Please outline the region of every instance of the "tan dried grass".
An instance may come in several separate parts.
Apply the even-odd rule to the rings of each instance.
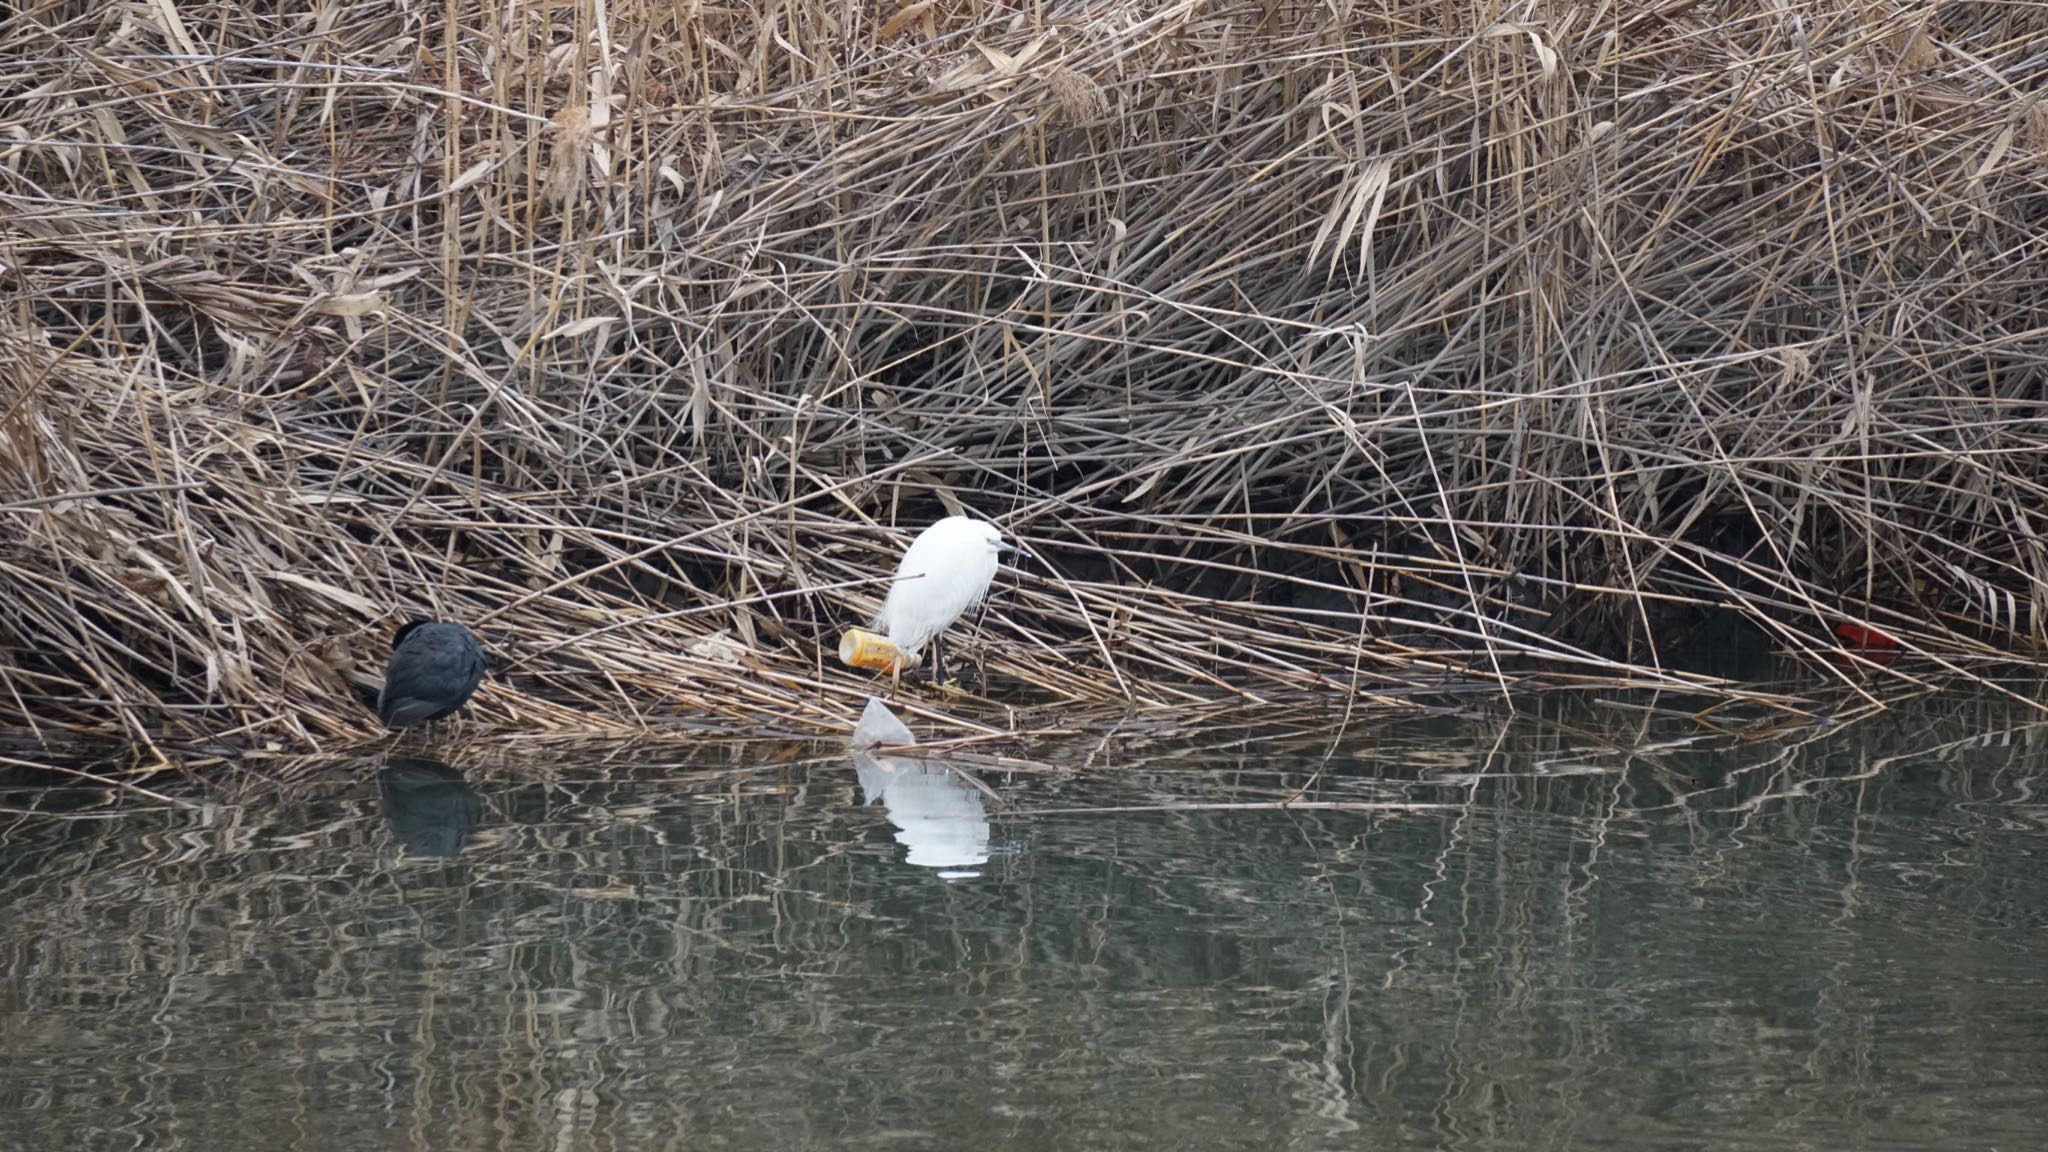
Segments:
[[[1223,691],[1397,694],[1439,676],[1664,683],[1675,607],[1734,610],[1819,664],[1838,621],[1872,622],[1952,671],[2036,655],[2044,635],[2048,160],[2040,131],[2048,19],[2038,7],[1794,0],[1769,7],[1535,4],[1504,25],[1463,4],[1277,8],[1265,3],[701,8],[655,2],[277,6],[179,0],[145,5],[30,3],[0,23],[0,515],[0,721],[295,747],[344,745],[371,730],[349,687],[373,683],[391,627],[415,612],[471,621],[506,667],[479,710],[524,727],[635,726],[672,710],[813,732],[849,725],[869,681],[828,663],[836,630],[864,616],[908,531],[957,502],[998,518],[1049,562],[1008,580],[988,620],[991,665],[1057,704],[1173,704]]]

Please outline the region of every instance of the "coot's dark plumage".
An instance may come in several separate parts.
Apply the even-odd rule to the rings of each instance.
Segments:
[[[469,700],[483,678],[485,664],[483,652],[474,635],[463,625],[445,622],[412,621],[398,631],[378,702],[378,714],[387,727],[396,728],[437,720],[455,713]]]

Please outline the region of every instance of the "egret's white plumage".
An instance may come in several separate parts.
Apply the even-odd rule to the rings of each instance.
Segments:
[[[962,614],[984,597],[998,568],[1000,551],[1013,550],[993,524],[967,517],[953,516],[935,522],[915,538],[900,564],[882,610],[872,624],[911,660]]]

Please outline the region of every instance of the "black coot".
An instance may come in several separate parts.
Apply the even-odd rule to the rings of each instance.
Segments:
[[[384,683],[378,698],[378,713],[386,727],[397,728],[437,720],[455,713],[468,701],[482,680],[485,668],[484,654],[475,636],[463,625],[445,622],[412,621],[397,631]]]

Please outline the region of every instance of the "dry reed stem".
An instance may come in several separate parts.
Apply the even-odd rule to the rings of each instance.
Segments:
[[[1507,24],[1460,5],[1277,9],[1258,3],[1121,2],[1084,9],[693,8],[635,0],[547,5],[91,5],[62,0],[0,17],[0,625],[0,722],[292,749],[358,740],[391,629],[414,613],[475,622],[505,670],[476,706],[485,725],[660,731],[675,713],[809,733],[845,729],[873,682],[830,663],[832,638],[870,611],[910,529],[958,504],[997,518],[1045,561],[1006,578],[983,625],[988,663],[1055,707],[1177,706],[1217,694],[1361,693],[1393,705],[1420,679],[1703,684],[1667,665],[1695,619],[1732,611],[1832,676],[1981,674],[2048,643],[2044,375],[2048,375],[2048,9],[1803,0],[1752,10],[1657,4],[1521,5]],[[1861,670],[1829,661],[1838,622],[1880,627],[1921,661]],[[939,727],[987,728],[939,704]]]

